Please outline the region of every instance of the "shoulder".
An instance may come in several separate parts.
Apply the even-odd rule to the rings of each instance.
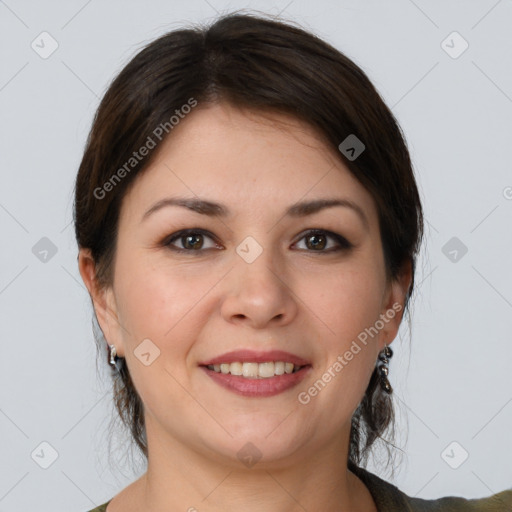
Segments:
[[[432,500],[428,500],[411,497],[402,492],[395,486],[362,468],[349,464],[349,469],[361,479],[370,491],[379,511],[395,512],[512,512],[512,489],[504,491],[488,497],[479,499],[468,499],[450,496]]]
[[[445,512],[512,512],[512,489],[510,489],[485,498],[477,499],[466,499],[458,497],[446,497],[433,500],[426,500],[414,498],[408,498],[411,507],[411,511],[426,512],[434,511]]]
[[[106,512],[107,505],[111,502],[109,501],[87,512]]]

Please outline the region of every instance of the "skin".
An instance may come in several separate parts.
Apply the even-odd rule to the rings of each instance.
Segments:
[[[321,510],[377,511],[374,503],[364,484],[347,469],[350,419],[363,396],[380,351],[396,337],[403,312],[398,312],[306,406],[297,401],[298,392],[307,391],[366,328],[371,326],[395,304],[402,305],[411,280],[410,267],[396,280],[387,282],[376,207],[373,198],[351,174],[336,154],[309,125],[288,116],[244,111],[224,103],[198,107],[174,128],[149,168],[137,178],[122,202],[112,287],[101,288],[96,285],[94,263],[87,248],[79,251],[79,267],[106,339],[127,362],[134,384],[144,404],[149,454],[147,472],[113,499],[107,512],[154,511],[222,511],[231,510],[287,512]],[[198,365],[207,359],[240,348],[289,351],[306,359],[313,365],[301,384],[276,396],[263,398],[243,397],[218,386]],[[223,204],[231,213],[219,219],[178,206],[163,207],[142,220],[144,213],[161,199],[178,196],[204,199]],[[301,217],[284,216],[285,209],[298,202],[326,198],[345,198],[357,204],[365,214],[367,225],[351,208],[335,206]],[[164,244],[172,234],[187,228],[200,228],[213,234],[203,238],[203,248],[179,253]],[[319,238],[328,245],[323,248],[309,244],[305,231],[314,227],[344,236],[354,247],[344,250],[333,237]],[[235,250],[248,235],[254,238],[264,251],[253,263],[247,263]],[[147,367],[133,353],[144,339],[150,339],[161,354]],[[261,459],[250,469],[237,458],[237,452],[249,441],[261,452]],[[172,243],[183,250],[185,240],[179,238]]]

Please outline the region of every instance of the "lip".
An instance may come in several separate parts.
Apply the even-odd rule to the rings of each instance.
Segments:
[[[261,363],[275,361],[290,362],[297,366],[305,366],[310,365],[310,362],[298,356],[285,351],[278,350],[266,351],[255,351],[247,349],[242,350],[237,350],[229,352],[203,362],[199,363],[200,366],[205,366],[217,364],[237,362],[252,362]]]
[[[297,385],[308,375],[312,368],[310,364],[306,364],[299,370],[290,374],[285,374],[263,379],[247,378],[235,375],[218,373],[209,369],[205,366],[201,366],[202,370],[219,385],[232,392],[247,397],[270,397],[286,391]],[[267,359],[259,362],[269,361]],[[253,358],[250,361],[256,362]],[[207,363],[210,364],[219,364],[217,363]],[[234,361],[240,361],[239,358]]]

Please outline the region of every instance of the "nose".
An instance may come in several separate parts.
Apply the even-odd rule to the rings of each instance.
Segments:
[[[227,322],[246,325],[255,329],[283,326],[289,324],[297,316],[298,306],[295,295],[287,282],[286,276],[272,264],[271,257],[264,251],[255,262],[249,263],[238,261],[234,269],[226,276],[225,289],[226,293],[221,308],[221,315]]]

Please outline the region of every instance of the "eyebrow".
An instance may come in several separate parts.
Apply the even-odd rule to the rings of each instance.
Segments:
[[[197,198],[183,198],[176,197],[172,198],[165,198],[157,202],[144,213],[141,222],[157,211],[170,206],[177,206],[186,208],[197,213],[213,217],[226,217],[230,215],[230,210],[221,204],[206,200]],[[344,207],[349,208],[357,214],[367,229],[369,229],[369,221],[364,211],[359,205],[348,199],[342,198],[326,198],[307,201],[299,202],[292,205],[286,210],[285,215],[296,217],[302,217],[316,213],[324,209],[334,207]]]

